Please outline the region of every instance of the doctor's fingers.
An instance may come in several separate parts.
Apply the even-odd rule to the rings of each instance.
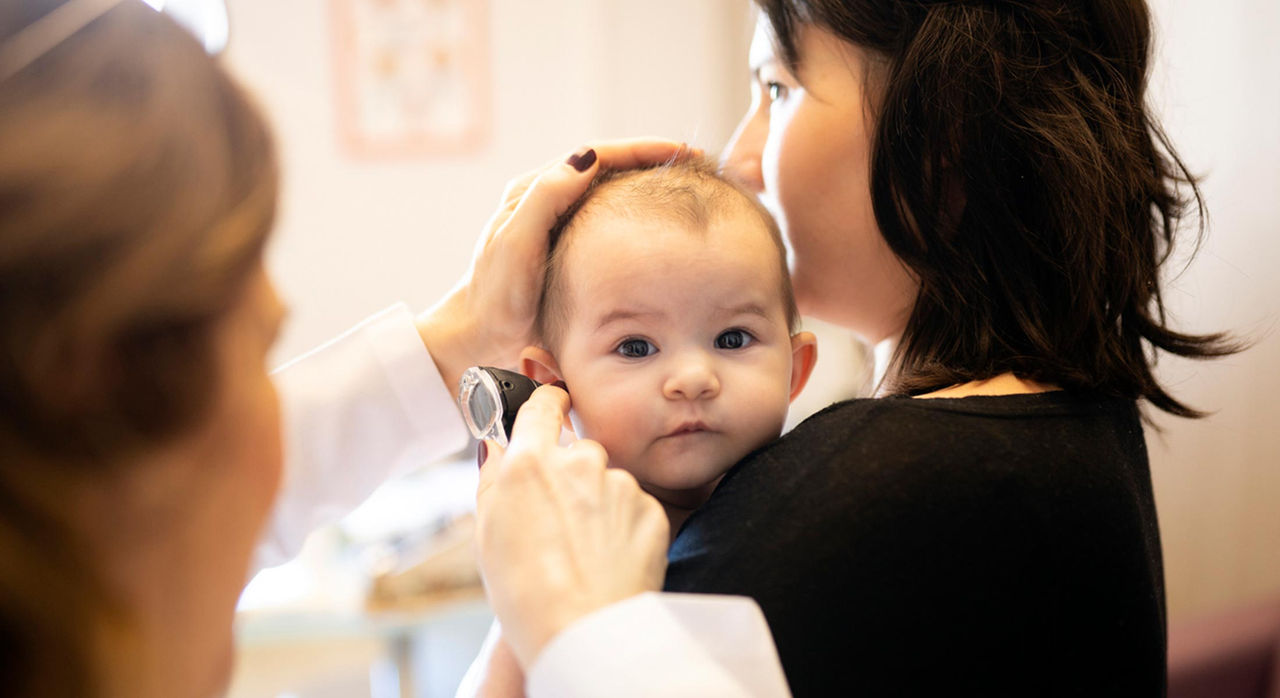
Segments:
[[[477,494],[478,504],[501,478],[507,481],[520,478],[539,477],[535,471],[553,456],[558,447],[559,435],[567,418],[570,401],[566,391],[547,384],[536,389],[517,414],[508,446],[504,448],[498,446],[496,442],[485,440],[486,456],[481,466]]]
[[[531,185],[544,173],[554,168],[565,166],[567,158],[573,156],[569,154],[548,162],[542,166],[526,172],[509,180],[504,187],[497,209],[487,222],[484,234],[481,239],[481,244],[488,244],[506,225],[515,210],[523,200]]]
[[[657,165],[674,160],[678,161],[690,157],[703,157],[703,151],[684,142],[651,137],[622,139],[592,143],[587,146],[595,150],[602,166],[612,169],[627,169],[651,165]]]
[[[515,185],[513,192],[520,191],[519,197],[508,202],[509,217],[497,232],[500,236],[512,233],[527,233],[545,242],[547,233],[557,220],[587,189],[600,166],[598,158],[593,149],[585,149],[543,170],[520,192],[521,182]]]
[[[547,248],[549,231],[559,218],[587,189],[600,168],[625,169],[703,155],[702,151],[681,142],[654,138],[642,138],[603,142],[582,148],[566,158],[555,160],[541,168],[526,173],[508,182],[499,208],[489,220],[477,250],[478,259],[488,259],[493,250],[503,250],[499,257],[506,260],[522,260],[540,270]],[[531,272],[528,282],[540,282],[540,276]],[[524,288],[521,293],[533,292],[531,288]]]
[[[580,172],[565,160],[561,160],[546,168],[521,176],[509,182],[499,208],[488,221],[477,250],[477,258],[484,258],[487,251],[500,249],[511,258],[523,260],[540,270],[545,258],[549,231],[562,213],[566,210],[586,191],[599,165],[593,161],[592,166]]]
[[[624,169],[655,165],[670,161],[702,156],[704,152],[683,142],[649,137],[598,142],[586,145],[564,159],[555,161],[538,170],[528,173],[509,182],[504,193],[504,209],[512,211],[513,217],[527,206],[531,222],[545,221],[547,229],[582,195],[599,168]]]
[[[505,449],[496,442],[485,440],[485,460],[480,466],[480,482],[476,486],[476,505],[483,505],[483,500],[501,476],[509,480],[506,470],[526,471],[520,475],[539,466],[557,446],[558,438],[568,414],[568,394],[555,386],[540,386],[529,398],[516,414],[516,423],[512,425],[511,438]]]
[[[613,513],[620,529],[637,531],[638,535],[633,538],[633,542],[651,548],[649,552],[659,554],[664,561],[669,540],[669,520],[661,503],[654,497],[642,489],[638,481],[630,472],[616,468],[611,468],[606,471],[604,480],[606,500],[610,502],[609,511]]]
[[[520,408],[516,416],[507,450],[508,454],[516,455],[528,452],[537,454],[542,457],[558,448],[560,433],[566,423],[570,406],[570,396],[562,389],[553,385],[544,385],[537,388]]]
[[[529,171],[509,180],[504,189],[500,203],[501,208],[510,211],[516,207],[534,181],[545,172],[564,164],[570,163],[570,159],[578,155],[578,163],[588,150],[593,151],[600,165],[607,169],[628,169],[648,165],[654,165],[673,160],[681,160],[689,156],[700,157],[704,154],[702,149],[694,148],[683,142],[651,137],[645,137],[588,143],[574,152],[548,162],[541,167]]]

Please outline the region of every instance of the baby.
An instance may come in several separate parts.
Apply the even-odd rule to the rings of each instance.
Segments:
[[[536,322],[538,344],[522,351],[521,370],[539,382],[563,381],[571,394],[575,432],[602,443],[613,467],[625,469],[667,509],[673,535],[689,515],[707,499],[725,473],[743,457],[780,436],[790,401],[803,389],[817,358],[813,334],[795,331],[799,322],[778,225],[756,199],[718,175],[706,161],[686,161],[657,168],[604,172],[552,230],[544,288]],[[495,625],[457,695],[523,696],[523,674]]]
[[[603,173],[552,230],[544,291],[536,322],[539,343],[522,352],[521,371],[540,382],[564,381],[572,398],[575,432],[603,444],[612,465],[629,471],[667,510],[673,534],[692,511],[706,500],[725,472],[746,455],[780,436],[789,404],[806,383],[817,357],[814,335],[796,331],[798,317],[786,265],[786,253],[776,223],[755,198],[724,179],[707,162],[692,160],[656,168]]]

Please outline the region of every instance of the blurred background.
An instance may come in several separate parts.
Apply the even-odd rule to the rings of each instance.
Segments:
[[[598,138],[659,134],[719,151],[749,101],[746,62],[752,18],[748,0],[541,0],[227,0],[230,32],[224,60],[260,101],[276,131],[283,156],[284,196],[270,266],[292,312],[276,356],[278,363],[315,346],[395,301],[425,310],[458,279],[507,179]],[[1245,354],[1209,364],[1164,360],[1159,370],[1179,397],[1214,414],[1200,422],[1156,417],[1148,439],[1163,537],[1170,623],[1175,627],[1280,596],[1280,338],[1280,50],[1280,6],[1270,0],[1151,0],[1159,38],[1150,96],[1187,163],[1202,176],[1209,212],[1207,235],[1191,263],[1187,246],[1170,266],[1168,308],[1178,327],[1194,331],[1230,330],[1255,343]],[[314,536],[300,560],[262,575],[247,590],[238,622],[240,658],[232,696],[449,696],[489,623],[470,564],[467,519],[475,480],[472,454],[388,485],[344,524]],[[862,384],[862,352],[846,334],[809,323],[820,335],[821,360],[797,416],[857,391]],[[448,101],[436,105],[422,89],[429,81]]]

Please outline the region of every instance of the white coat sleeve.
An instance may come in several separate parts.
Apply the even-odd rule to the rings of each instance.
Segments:
[[[577,621],[552,639],[529,669],[525,685],[529,698],[610,696],[616,698],[651,696],[678,697],[730,697],[781,698],[791,696],[766,621],[757,604],[747,597],[648,592],[614,604]]]
[[[285,456],[284,482],[270,521],[257,552],[257,569],[281,563],[296,555],[308,533],[343,516],[364,501],[378,486],[392,476],[458,452],[467,446],[469,437],[453,399],[417,331],[412,314],[402,303],[371,317],[333,341],[282,366],[272,375],[280,395]]]

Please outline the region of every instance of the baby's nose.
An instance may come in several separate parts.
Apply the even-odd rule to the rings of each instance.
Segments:
[[[682,399],[687,400],[708,399],[717,396],[721,387],[717,374],[710,362],[700,357],[695,357],[680,362],[664,383],[664,395],[669,399]]]

